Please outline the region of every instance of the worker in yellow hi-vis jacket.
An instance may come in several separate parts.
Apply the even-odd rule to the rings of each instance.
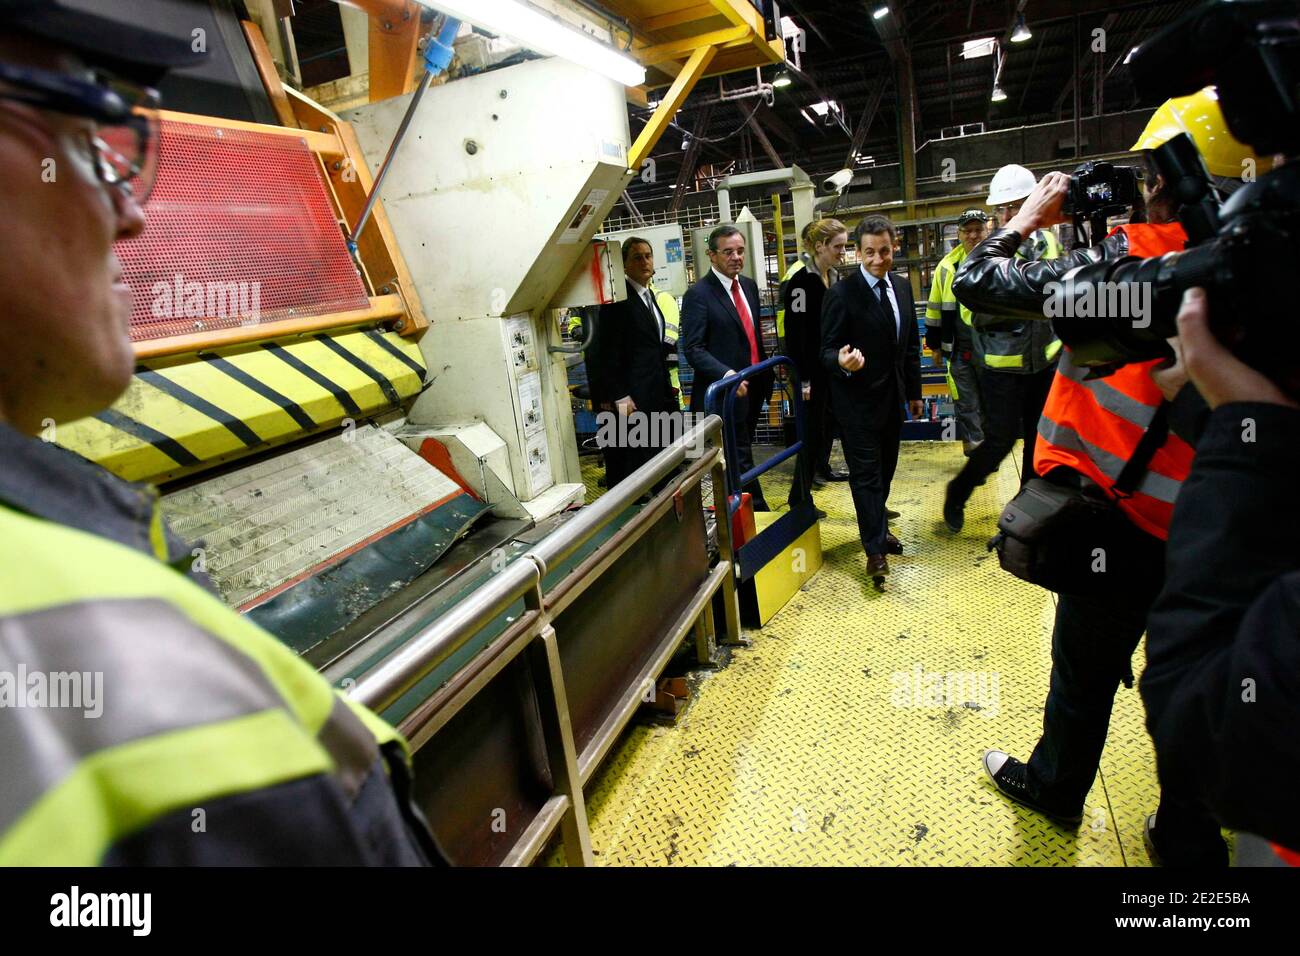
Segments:
[[[975,370],[977,362],[971,314],[952,294],[952,282],[961,263],[967,255],[985,236],[988,217],[981,209],[967,209],[958,219],[959,243],[938,264],[935,268],[925,315],[926,327],[926,346],[936,360],[946,363],[949,392],[954,402],[957,422],[965,453],[968,457],[983,439],[979,392]]]
[[[154,505],[153,489],[126,482],[35,435],[104,410],[128,387],[136,363],[128,332],[131,303],[112,244],[141,234],[158,143],[157,82],[169,68],[198,63],[189,34],[174,38],[54,0],[0,0],[0,214],[12,244],[0,267],[0,635],[0,865],[192,864],[419,865],[442,856],[408,800],[410,769],[406,742],[375,714],[335,693],[325,679],[269,633],[237,614],[187,576]],[[57,674],[76,682],[59,703],[29,693]]]

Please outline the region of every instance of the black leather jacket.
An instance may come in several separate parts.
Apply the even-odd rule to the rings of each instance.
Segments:
[[[1232,402],[1214,409],[1196,450],[1196,458],[1177,500],[1169,533],[1166,581],[1147,623],[1147,666],[1140,684],[1162,786],[1202,801],[1224,826],[1261,835],[1292,849],[1300,849],[1300,817],[1293,782],[1300,777],[1300,739],[1295,732],[1300,708],[1300,640],[1300,558],[1294,546],[1294,530],[1300,513],[1293,482],[1300,465],[1300,411],[1272,404]],[[1257,421],[1257,442],[1242,442],[1242,422]]]
[[[1089,248],[1072,250],[1055,259],[1018,260],[1015,255],[1023,237],[1015,231],[1003,227],[980,243],[963,261],[954,280],[953,291],[959,302],[973,312],[993,313],[1002,316],[1011,315],[1022,318],[1046,320],[1044,305],[1049,296],[1045,289],[1049,283],[1057,282],[1068,272],[1077,267],[1104,261],[1113,261],[1129,254],[1128,238],[1122,229],[1108,236],[1100,243]]]

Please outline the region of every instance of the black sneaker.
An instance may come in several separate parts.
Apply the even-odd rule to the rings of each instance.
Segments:
[[[954,533],[960,532],[964,524],[964,502],[958,500],[954,493],[954,484],[950,482],[946,489],[943,507],[943,520],[948,529]]]
[[[994,750],[986,750],[982,761],[985,772],[996,787],[1004,794],[1017,802],[1061,823],[1077,826],[1082,822],[1082,812],[1074,813],[1064,812],[1044,806],[1030,796],[1027,781],[1027,765],[1002,751]]]

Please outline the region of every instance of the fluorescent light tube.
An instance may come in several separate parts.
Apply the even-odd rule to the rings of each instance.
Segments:
[[[495,34],[507,36],[527,48],[543,54],[561,57],[630,87],[642,85],[645,81],[645,70],[639,63],[610,46],[567,25],[520,0],[417,0],[423,5],[455,17]]]

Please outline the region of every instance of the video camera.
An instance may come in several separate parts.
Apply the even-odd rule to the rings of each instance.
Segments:
[[[1096,291],[1128,285],[1123,301],[1147,301],[1142,285],[1150,290],[1148,313],[1136,322],[1133,315],[1053,319],[1056,334],[1070,347],[1073,364],[1111,370],[1126,363],[1173,356],[1165,340],[1177,334],[1176,319],[1184,290],[1197,285],[1207,290],[1215,334],[1247,363],[1264,372],[1292,394],[1300,394],[1300,368],[1289,349],[1278,349],[1274,332],[1281,305],[1291,300],[1300,227],[1300,161],[1286,162],[1237,191],[1222,205],[1191,139],[1180,134],[1153,153],[1157,168],[1180,202],[1179,217],[1190,237],[1185,251],[1150,259],[1127,258],[1083,266],[1066,277],[1075,290],[1092,283]],[[1294,0],[1213,0],[1194,9],[1134,51],[1130,66],[1141,98],[1157,102],[1214,84],[1230,132],[1261,155],[1280,154],[1292,161],[1300,154],[1300,8]]]
[[[1141,200],[1139,184],[1142,179],[1142,171],[1136,166],[1118,166],[1106,161],[1089,161],[1078,167],[1070,177],[1069,190],[1061,212],[1073,218],[1076,235],[1081,241],[1083,234],[1083,222],[1090,223],[1092,237],[1098,242],[1105,231],[1106,220],[1112,214],[1125,212]]]

